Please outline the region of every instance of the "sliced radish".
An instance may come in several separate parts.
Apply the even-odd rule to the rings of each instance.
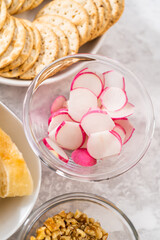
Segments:
[[[78,74],[74,79],[71,85],[71,90],[75,89],[80,87],[89,89],[90,90],[98,97],[101,93],[103,89],[103,85],[101,80],[98,75],[92,72],[82,72]]]
[[[97,160],[90,156],[87,150],[82,148],[81,149],[77,149],[74,151],[73,151],[71,156],[74,162],[79,165],[87,167],[95,165],[97,162]]]
[[[73,150],[79,148],[84,143],[85,139],[85,134],[81,127],[78,123],[72,122],[63,121],[57,128],[56,130],[55,137],[56,142],[63,148],[70,150]]]
[[[49,120],[50,122],[48,129],[49,134],[53,129],[54,129],[60,124],[64,121],[71,121],[71,122],[73,121],[69,115],[67,110],[60,110],[52,114]]]
[[[56,154],[58,154],[59,159],[65,162],[66,163],[68,163],[69,159],[67,155],[61,147],[60,147],[54,142],[50,139],[48,138],[46,138],[46,140],[50,147],[54,150]]]
[[[87,71],[88,73],[88,67],[85,68],[81,70],[80,69],[80,73],[79,71],[78,74],[74,77],[78,77],[76,76],[82,73],[82,72],[86,72]]]
[[[63,105],[64,110],[65,108],[68,109],[68,101],[66,100]]]
[[[121,109],[126,105],[128,101],[127,96],[124,90],[123,90],[119,88],[114,87],[110,87],[105,89],[100,97],[101,101],[102,101],[102,105],[109,111],[116,111]]]
[[[127,103],[121,110],[113,112],[107,111],[111,118],[114,119],[124,118],[129,116],[133,114],[134,112],[135,106],[133,104],[129,103]]]
[[[124,127],[123,129],[121,125],[120,127],[120,125],[116,123],[114,129],[112,130],[116,132],[117,133],[118,133],[122,140],[122,144],[123,144],[126,136],[126,131],[125,133]]]
[[[124,90],[125,90],[125,81],[124,77],[120,72],[113,70],[109,71],[103,73],[104,84],[104,88],[109,87],[115,87],[120,88]]]
[[[115,126],[114,122],[113,121],[109,115],[108,115],[106,111],[103,111],[100,109],[96,110],[91,110],[86,113],[82,118],[81,121],[81,125],[83,129],[86,133],[88,136],[93,133],[98,132],[104,131],[107,130],[112,130]]]
[[[88,136],[86,134],[85,140],[83,144],[80,148],[87,148]]]
[[[115,123],[118,124],[125,130],[126,134],[124,141],[123,145],[124,144],[132,137],[132,135],[135,130],[135,129],[127,118],[123,118],[125,119],[114,120]]]
[[[66,98],[65,97],[61,95],[62,96],[58,96],[53,102],[51,108],[51,113],[53,113],[62,108],[63,108],[64,103],[66,100]]]
[[[90,135],[88,140],[87,147],[88,152],[92,157],[96,159],[100,159],[105,157],[117,154],[119,154],[121,150],[122,146],[122,142],[120,137],[117,133],[112,130],[113,131],[106,131],[94,133]]]
[[[97,99],[96,95],[89,90],[85,88],[79,88],[72,90],[70,93],[70,97],[68,103],[68,110],[69,114],[74,121],[80,122],[81,119],[84,114],[87,113],[90,108],[96,108],[97,106]]]
[[[49,150],[53,150],[47,142],[45,137],[43,140],[42,140],[44,144]]]
[[[100,98],[98,98],[97,101],[98,108],[101,108],[103,106]]]

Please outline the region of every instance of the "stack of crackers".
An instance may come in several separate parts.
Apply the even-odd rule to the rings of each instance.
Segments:
[[[34,21],[30,22],[26,20],[13,17],[8,13],[16,13],[9,11],[9,9],[15,7],[17,13],[26,8],[23,6],[32,1],[32,7],[37,5],[43,0],[0,0],[0,76],[9,78],[32,79],[46,66],[55,60],[64,56],[77,53],[80,46],[104,34],[120,17],[124,9],[124,0],[53,0],[39,11]],[[19,9],[18,2],[24,2]],[[10,4],[10,7],[7,9]]]

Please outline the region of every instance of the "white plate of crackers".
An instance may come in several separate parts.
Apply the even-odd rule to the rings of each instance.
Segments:
[[[33,208],[38,196],[40,188],[41,178],[41,165],[40,161],[37,157],[33,152],[28,143],[24,133],[23,126],[19,119],[4,105],[0,101],[0,168],[0,239],[5,240],[9,238],[12,234],[16,232],[26,219],[30,213]]]
[[[30,83],[41,70],[55,60],[59,58],[78,53],[90,53],[95,54],[101,46],[104,39],[104,34],[120,17],[124,8],[124,0],[52,0],[0,0],[0,83],[17,86],[28,86]]]

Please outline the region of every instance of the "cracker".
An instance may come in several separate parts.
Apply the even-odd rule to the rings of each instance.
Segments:
[[[116,13],[114,14],[113,15],[113,23],[116,23],[118,21],[122,14],[124,10],[125,1],[123,0],[117,0],[115,4],[116,4],[116,11],[113,11]],[[118,11],[117,8],[117,3],[118,5]],[[114,6],[113,9],[114,10]]]
[[[8,65],[16,59],[20,54],[24,46],[25,42],[25,34],[26,36],[25,30],[23,26],[20,21],[16,18],[14,18],[16,28],[15,29],[12,41],[11,42],[7,49],[0,58],[0,68],[2,68]]]
[[[66,37],[64,33],[59,27],[54,25],[50,23],[46,23],[44,24],[49,24],[55,34],[56,34],[58,42],[59,49],[58,50],[58,54],[57,58],[60,58],[66,56],[68,53],[69,46],[68,42],[68,38]],[[39,19],[35,20],[35,24],[36,22],[41,23],[43,22],[39,21],[37,20]]]
[[[1,72],[6,72],[10,70],[14,70],[13,69],[18,67],[24,63],[31,53],[33,46],[33,33],[30,27],[22,20],[21,21],[21,22],[25,28],[26,33],[26,37],[24,46],[22,51],[18,58],[15,60],[9,65],[0,71]]]
[[[4,53],[10,44],[12,40],[14,34],[15,26],[14,20],[8,13],[6,19],[6,20],[4,25],[0,31],[0,56]]]
[[[96,6],[96,5],[93,0],[74,0],[83,6],[86,10],[89,16],[89,24],[88,33],[88,37],[87,41],[91,39],[95,32],[97,27],[98,19],[98,10]]]
[[[38,18],[40,21],[53,24],[61,28],[62,31],[64,32],[68,39],[69,47],[68,54],[74,54],[78,52],[79,46],[79,36],[78,31],[74,24],[72,22],[65,18],[57,15],[45,15]]]
[[[103,1],[101,0],[94,0],[95,3],[98,10],[98,20],[97,27],[95,32],[92,36],[90,40],[91,40],[97,37],[98,34],[97,34],[101,28],[104,23],[104,10]]]
[[[18,14],[19,13],[29,10],[30,8],[33,4],[35,0],[25,0],[21,7],[20,7],[16,13]]]
[[[0,0],[0,30],[1,30],[5,22],[7,15],[7,10],[5,2],[2,0]]]
[[[8,12],[13,15],[14,14],[18,11],[24,2],[26,0],[12,0],[12,2],[9,8],[8,7]]]
[[[112,17],[112,10],[109,0],[103,0],[104,10],[105,16],[104,21],[105,19],[105,22],[103,26],[100,30],[98,34],[98,36],[100,36],[105,33],[108,28],[110,24],[110,21]]]
[[[53,14],[61,16],[66,18],[72,22],[77,27],[80,37],[80,45],[84,44],[88,38],[88,37],[89,17],[85,9],[78,3],[72,0],[55,0],[46,5],[40,10],[36,17],[39,17],[43,15]]]
[[[44,0],[35,0],[33,4],[31,5],[30,10],[35,8],[41,4]]]
[[[56,60],[58,52],[58,41],[56,36],[52,29],[48,24],[35,22],[35,25],[38,29],[41,35],[42,40],[41,49],[39,56],[33,67],[28,70],[28,71],[19,77],[22,79],[32,79],[45,67],[49,64]]]
[[[7,9],[9,8],[12,2],[12,0],[5,0],[5,2]]]
[[[17,77],[21,75],[30,69],[34,64],[37,60],[40,52],[41,46],[41,37],[39,32],[35,26],[30,22],[26,20],[22,20],[24,21],[30,26],[33,32],[33,47],[30,55],[24,63],[19,67],[12,70],[12,71],[0,73],[1,76],[9,78],[13,78]]]

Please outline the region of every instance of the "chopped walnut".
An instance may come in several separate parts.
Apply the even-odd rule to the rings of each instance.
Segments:
[[[88,218],[88,216],[84,213],[83,213],[78,210],[77,209],[75,213],[69,212],[70,213],[65,213],[65,211],[62,211],[58,214],[52,217],[47,219],[44,223],[44,226],[37,229],[35,238],[34,236],[30,236],[30,240],[107,240],[108,236],[108,233],[103,229],[101,227],[100,223],[95,221],[93,218]]]

